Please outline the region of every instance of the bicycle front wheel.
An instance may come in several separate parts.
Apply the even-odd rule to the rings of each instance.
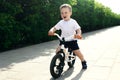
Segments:
[[[52,60],[50,64],[50,72],[53,77],[56,78],[60,77],[61,73],[63,72],[64,62],[64,57],[60,54],[59,53],[55,55]]]

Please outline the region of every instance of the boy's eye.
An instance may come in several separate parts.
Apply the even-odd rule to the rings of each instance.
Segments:
[[[67,12],[63,12],[60,14],[67,14]]]

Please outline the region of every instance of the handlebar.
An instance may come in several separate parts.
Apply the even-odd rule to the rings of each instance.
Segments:
[[[61,38],[60,35],[56,33],[53,34],[56,36],[61,40],[62,40],[62,36]]]

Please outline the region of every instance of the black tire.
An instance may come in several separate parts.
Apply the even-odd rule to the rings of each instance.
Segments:
[[[68,62],[69,69],[70,68],[72,68],[74,66],[76,58],[75,59],[70,62]],[[72,54],[76,57],[76,55],[72,52],[73,53],[69,53]],[[70,60],[72,57],[69,57]]]
[[[64,57],[60,54],[59,53],[55,55],[52,60],[50,64],[50,72],[53,77],[56,78],[60,77],[63,71],[64,63]],[[58,62],[58,63],[57,64],[57,62]]]

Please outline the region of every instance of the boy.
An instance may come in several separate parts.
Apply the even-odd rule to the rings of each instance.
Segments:
[[[53,36],[56,30],[61,30],[62,31],[61,36],[62,37],[68,37],[72,35],[74,35],[74,38],[81,39],[82,37],[81,33],[81,29],[77,22],[73,19],[71,18],[72,12],[72,7],[68,4],[64,4],[60,6],[60,11],[62,20],[61,20],[53,27],[49,30],[48,34],[49,36]],[[73,39],[74,40],[69,41],[67,46],[71,48],[75,54],[76,55],[80,58],[82,64],[82,68],[85,69],[87,69],[87,65],[82,53],[80,52],[79,47],[77,43],[77,40]],[[56,54],[60,49],[60,44],[56,51]]]

